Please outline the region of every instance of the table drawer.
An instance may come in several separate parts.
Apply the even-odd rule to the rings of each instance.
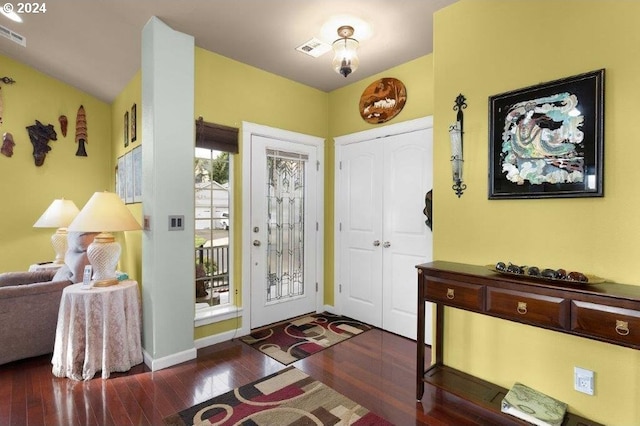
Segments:
[[[487,312],[500,317],[550,328],[563,329],[568,329],[569,319],[569,302],[567,299],[524,292],[494,288],[487,288]]]
[[[640,311],[586,302],[577,301],[573,301],[571,309],[571,330],[578,333],[591,336],[637,348],[640,348]]]
[[[474,311],[482,311],[484,307],[484,286],[480,285],[470,284],[458,282],[444,282],[434,281],[426,276],[424,282],[425,286],[424,290],[426,299],[430,301],[441,303],[446,305]]]

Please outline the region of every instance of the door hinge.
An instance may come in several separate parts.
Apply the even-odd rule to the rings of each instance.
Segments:
[[[339,284],[339,293],[343,292],[342,291],[342,286],[343,285]]]
[[[320,161],[318,160],[316,161],[317,171],[319,171],[320,165]]]
[[[318,292],[319,289],[318,282],[315,283],[316,292]]]
[[[341,233],[342,229],[342,224],[340,221],[339,226],[339,230]]]
[[[316,222],[316,231],[319,231],[319,224],[320,223]]]
[[[342,170],[342,161],[339,161],[339,169]]]

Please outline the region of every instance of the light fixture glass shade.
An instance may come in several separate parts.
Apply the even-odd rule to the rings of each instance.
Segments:
[[[345,77],[357,70],[359,63],[359,59],[357,55],[357,49],[359,45],[358,41],[352,38],[340,38],[333,43],[334,56],[333,63],[334,70]]]
[[[89,200],[72,223],[68,226],[69,231],[90,232],[101,232],[95,238],[93,243],[87,248],[87,255],[93,268],[92,282],[96,286],[107,286],[119,283],[114,275],[121,251],[120,243],[116,242],[111,232],[140,230],[141,227],[117,194],[109,192],[96,192]]]
[[[55,199],[40,217],[33,226],[37,228],[57,228],[56,232],[52,235],[51,240],[56,256],[53,262],[57,264],[64,263],[64,258],[67,248],[67,228],[80,211],[72,200],[62,199]]]
[[[460,183],[463,179],[462,172],[463,174],[463,157],[462,142],[460,121],[450,126],[449,132],[450,136],[451,152],[452,172],[453,182]]]

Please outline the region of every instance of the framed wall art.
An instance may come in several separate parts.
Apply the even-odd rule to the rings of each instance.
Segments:
[[[594,71],[491,96],[489,100],[489,199],[576,197],[602,197],[604,193],[604,157],[604,69]]]
[[[130,116],[131,124],[131,141],[132,143],[136,141],[137,139],[137,105],[134,103],[131,108],[131,118]]]
[[[128,147],[129,143],[129,112],[125,110],[124,117],[123,128],[123,132],[124,148]]]

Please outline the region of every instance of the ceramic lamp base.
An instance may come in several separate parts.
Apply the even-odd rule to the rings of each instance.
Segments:
[[[93,272],[92,281],[94,286],[101,287],[113,285],[118,283],[115,273],[116,268],[121,252],[120,244],[116,241],[112,234],[106,233],[100,233],[95,238],[88,248],[87,253],[88,258],[93,268]]]
[[[53,262],[55,264],[63,264],[67,248],[67,237],[68,233],[66,228],[58,228],[56,232],[52,235],[51,240],[56,256]]]

